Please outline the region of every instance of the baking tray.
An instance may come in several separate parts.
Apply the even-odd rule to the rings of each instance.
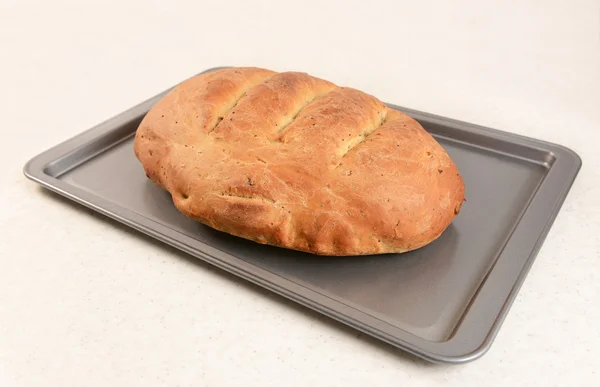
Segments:
[[[143,116],[168,90],[33,158],[24,168],[25,175],[45,187],[190,254],[282,295],[386,342],[433,362],[458,363],[476,359],[488,350],[581,166],[581,160],[573,151],[561,146],[391,105],[417,119],[444,147],[460,169],[465,182],[467,200],[458,216],[440,238],[427,246],[410,253],[356,257],[325,257],[257,244],[216,231],[185,217],[175,209],[168,193],[154,186],[146,177],[133,152],[133,135]]]

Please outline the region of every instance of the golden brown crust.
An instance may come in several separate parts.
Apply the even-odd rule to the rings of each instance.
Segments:
[[[170,192],[176,207],[184,214],[216,229],[258,242],[324,255],[357,255],[408,251],[424,246],[438,237],[458,213],[464,200],[464,185],[458,170],[444,149],[412,118],[398,111],[390,109],[374,97],[354,89],[341,87],[303,73],[281,73],[255,68],[232,68],[199,75],[178,85],[150,110],[137,130],[134,149],[148,176],[154,183]]]

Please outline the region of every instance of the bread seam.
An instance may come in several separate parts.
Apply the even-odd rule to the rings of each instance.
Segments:
[[[247,196],[236,194],[224,192],[213,192],[213,194],[218,196],[225,197],[230,197],[246,199],[253,200],[260,200],[274,204],[276,203],[276,201],[272,199],[267,198],[260,196]]]

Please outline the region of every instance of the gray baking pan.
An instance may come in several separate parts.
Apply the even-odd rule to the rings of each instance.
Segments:
[[[581,160],[574,152],[561,146],[391,105],[417,119],[445,148],[458,166],[465,180],[467,201],[459,215],[437,241],[410,253],[356,257],[323,257],[258,244],[218,232],[185,217],[175,209],[168,193],[154,186],[146,177],[133,152],[133,136],[142,117],[168,90],[33,158],[24,168],[25,175],[45,187],[177,248],[411,353],[433,362],[458,363],[476,359],[488,350],[581,166]]]

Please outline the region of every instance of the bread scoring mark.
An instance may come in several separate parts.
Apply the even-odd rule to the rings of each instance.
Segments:
[[[248,96],[249,93],[252,89],[261,84],[266,83],[274,76],[276,75],[276,73],[264,78],[260,79],[255,82],[251,82],[247,83],[244,87],[240,89],[233,100],[228,104],[223,106],[221,110],[216,114],[217,118],[211,127],[207,132],[207,135],[216,130],[219,125],[228,115],[231,112],[237,107],[241,100]]]
[[[310,98],[305,100],[304,103],[299,106],[295,112],[291,115],[284,115],[288,119],[282,123],[278,128],[277,133],[280,133],[284,131],[286,127],[293,123],[300,114],[308,107],[319,99],[325,96],[335,89],[336,89],[336,86],[322,93],[316,93]]]
[[[379,122],[375,125],[371,125],[360,132],[358,136],[349,140],[346,151],[341,155],[340,160],[336,166],[336,169],[342,165],[342,160],[350,151],[354,149],[360,144],[366,141],[367,137],[373,133],[378,129],[385,124],[386,120],[387,113],[387,109],[383,109],[383,111],[379,112]]]
[[[206,133],[209,134],[215,130],[223,120],[238,104],[240,100],[247,96],[247,91],[251,88],[248,88],[248,89],[244,91],[242,95],[236,98],[232,104],[228,105],[224,112],[222,112],[218,114],[217,119],[212,128]]]

